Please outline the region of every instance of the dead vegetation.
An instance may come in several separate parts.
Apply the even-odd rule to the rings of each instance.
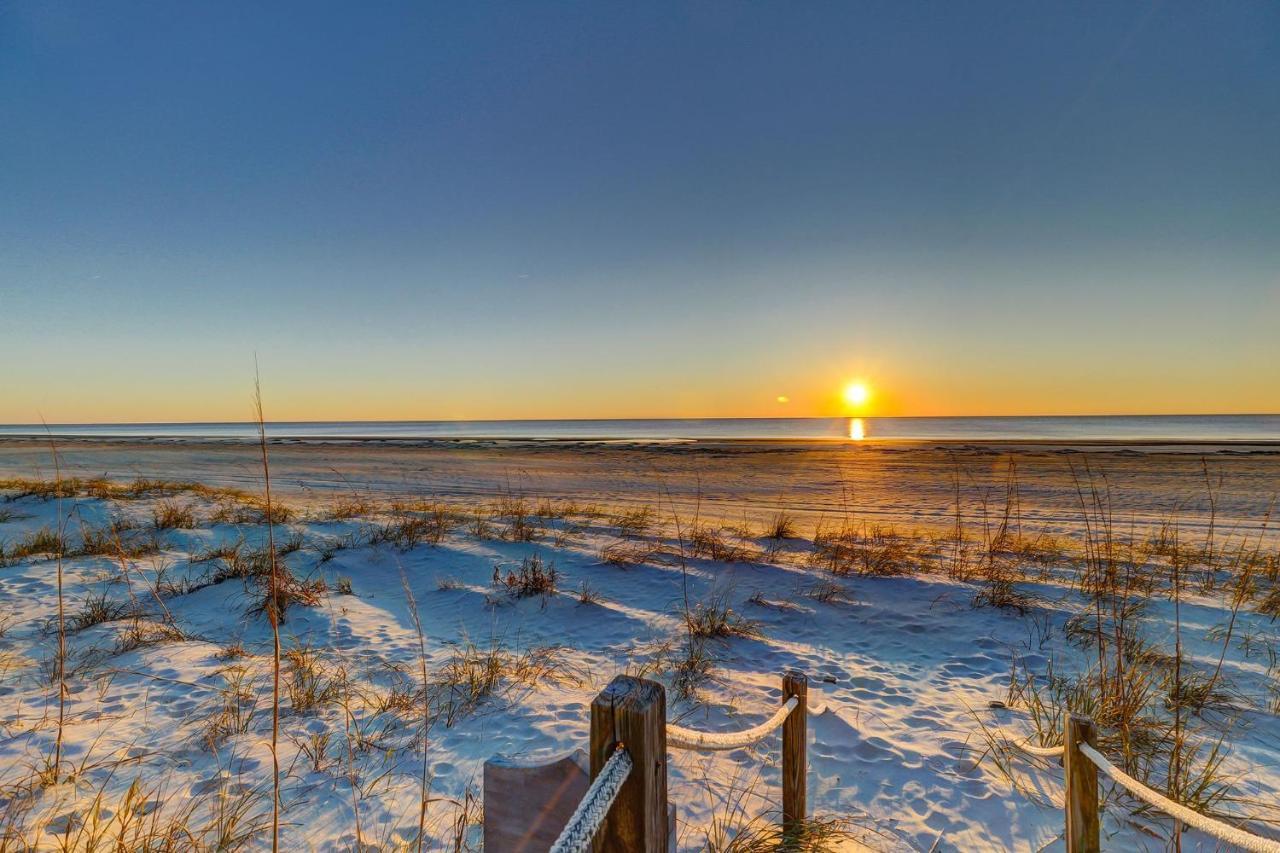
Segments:
[[[1126,772],[1156,790],[1203,813],[1235,821],[1242,807],[1273,820],[1275,815],[1260,804],[1237,799],[1222,765],[1236,721],[1256,702],[1234,690],[1223,672],[1223,663],[1237,630],[1239,613],[1251,602],[1266,603],[1262,586],[1269,583],[1269,553],[1260,547],[1261,535],[1218,538],[1211,516],[1203,539],[1190,543],[1175,518],[1164,521],[1155,535],[1118,523],[1107,478],[1086,464],[1075,473],[1084,533],[1081,560],[1064,562],[1063,548],[1056,543],[1039,543],[1040,558],[1069,569],[1068,578],[1084,598],[1085,606],[1066,620],[1062,631],[1069,642],[1081,648],[1091,663],[1084,671],[1060,675],[1051,662],[1042,674],[1014,667],[1006,704],[1023,712],[1035,743],[1059,744],[1066,714],[1087,714],[1100,728],[1100,748]],[[1184,649],[1181,611],[1186,594],[1222,593],[1227,622],[1212,627],[1204,639],[1222,643],[1214,665],[1193,662]],[[1018,770],[1003,736],[983,724],[987,747],[982,754],[998,772],[1018,784]],[[1153,629],[1152,606],[1162,598],[1172,604],[1172,638],[1168,646]],[[1004,521],[982,555],[988,567],[1010,553],[1028,553],[1010,546]],[[999,586],[1014,580],[980,567],[987,580],[979,596],[986,603],[999,603]],[[1274,650],[1267,672],[1277,672]],[[1206,485],[1213,490],[1206,464]],[[1135,813],[1146,808],[1135,802]]]
[[[697,699],[698,691],[712,678],[714,671],[720,663],[720,656],[710,646],[705,637],[690,633],[679,649],[679,653],[670,662],[670,680],[673,696],[676,701],[688,701]]]
[[[253,681],[250,667],[242,663],[234,663],[224,668],[220,674],[223,680],[214,710],[203,721],[202,741],[207,749],[214,751],[230,737],[248,732],[259,711],[258,693]]]
[[[65,536],[62,532],[47,526],[27,533],[15,543],[5,546],[0,542],[0,558],[5,563],[14,563],[21,560],[39,557],[46,559],[69,554],[69,550]]]
[[[776,794],[765,790],[758,771],[750,776],[738,770],[717,793],[701,848],[708,853],[773,853],[778,850],[799,853],[823,853],[846,849],[848,842],[855,838],[853,822],[849,819],[818,814],[790,824],[784,830],[781,813],[772,803]]]
[[[1246,711],[1280,712],[1280,678],[1271,698],[1242,695],[1224,661],[1231,648],[1277,672],[1277,649],[1267,633],[1242,625],[1240,614],[1280,615],[1276,552],[1263,548],[1262,539],[1197,531],[1195,541],[1172,519],[1155,532],[1116,523],[1106,487],[1084,475],[1080,489],[1085,531],[1082,543],[1025,531],[1019,515],[1015,474],[1002,499],[983,501],[979,521],[958,521],[951,536],[911,533],[851,518],[817,526],[808,562],[823,573],[797,586],[793,604],[780,603],[760,591],[746,601],[771,609],[845,603],[862,581],[841,578],[897,576],[936,571],[969,585],[975,604],[1029,614],[1037,603],[1024,589],[1030,580],[1066,579],[1088,603],[1061,630],[1093,662],[1085,672],[1014,670],[1006,702],[1025,717],[1037,742],[1054,743],[1066,713],[1089,713],[1103,729],[1103,747],[1120,765],[1163,792],[1208,813],[1236,816],[1262,807],[1236,799],[1223,765],[1235,722]],[[161,599],[187,593],[203,584],[242,579],[258,603],[253,609],[282,624],[290,604],[318,605],[325,591],[324,581],[299,579],[286,558],[302,573],[313,551],[322,563],[345,549],[381,544],[407,551],[424,544],[439,544],[462,529],[476,537],[567,544],[577,518],[601,518],[620,538],[600,550],[601,562],[626,568],[675,558],[648,506],[609,516],[571,503],[542,500],[535,506],[507,494],[490,507],[466,511],[431,502],[399,502],[387,510],[364,498],[338,505],[329,518],[377,517],[334,547],[308,544],[300,529],[291,532],[276,548],[248,546],[245,537],[191,557],[208,570],[192,584],[156,569],[153,586]],[[340,767],[343,748],[359,756],[400,748],[395,723],[361,718],[362,709],[404,718],[425,713],[419,739],[438,721],[450,727],[466,716],[495,708],[514,690],[546,683],[581,683],[582,675],[556,647],[517,652],[495,643],[454,649],[444,664],[422,674],[404,674],[377,696],[362,694],[330,650],[301,645],[284,652],[281,691],[291,717],[321,718],[333,708],[351,716],[348,729],[289,735],[313,772],[357,773]],[[188,493],[237,509],[214,523],[256,524],[291,517],[243,495],[200,494],[180,484],[136,483],[126,489],[90,480],[48,487],[31,482],[32,490],[6,499],[49,500],[101,492],[119,500],[161,499],[146,530],[146,504],[136,508],[142,527],[119,518],[96,527],[81,525],[80,546],[50,526],[32,532],[0,552],[10,562],[45,555],[141,558],[160,550],[158,532],[192,526],[205,511],[173,498]],[[646,673],[667,675],[676,701],[697,698],[735,638],[760,638],[760,624],[742,616],[723,593],[686,609],[687,636],[645,662]],[[219,653],[227,663],[212,712],[201,719],[203,741],[210,750],[226,750],[236,737],[263,727],[264,662],[236,642]],[[101,593],[92,594],[66,614],[65,629],[72,634],[110,623],[115,655],[191,638],[153,609]],[[1222,646],[1217,660],[1193,659],[1179,646],[1153,639],[1152,600],[1178,601],[1190,593],[1220,596],[1227,616],[1206,635]],[[823,849],[840,838],[838,823],[816,820],[800,834],[783,840],[773,819],[752,814],[714,824],[706,839],[710,850]],[[718,563],[755,561],[763,555],[746,543],[745,521],[739,528],[696,524],[685,530],[687,555]],[[511,568],[495,566],[491,585],[510,598],[555,596],[563,580],[554,564],[534,554]],[[229,816],[228,838],[262,838],[261,810],[256,818]],[[795,519],[780,511],[764,530],[764,539],[796,539]],[[84,838],[104,838],[101,818],[89,810],[83,818]],[[598,604],[602,594],[585,582],[572,594],[583,605]],[[801,541],[782,554],[795,568],[810,543]],[[1003,745],[994,732],[987,748],[997,766]],[[337,578],[335,592],[351,595],[350,578]],[[440,589],[462,589],[462,582],[444,577]],[[464,827],[473,819],[458,811]]]
[[[196,527],[196,519],[194,509],[188,504],[182,504],[172,500],[166,500],[159,503],[152,511],[153,525],[156,530],[189,529]]]
[[[137,650],[174,642],[182,642],[189,639],[188,635],[169,621],[158,621],[139,616],[132,619],[126,627],[117,633],[112,655],[119,655]]]
[[[691,636],[699,638],[719,639],[740,638],[757,638],[762,635],[758,623],[741,615],[731,608],[727,594],[719,594],[711,597],[707,602],[697,604],[689,610],[686,619]]]
[[[656,518],[652,507],[646,504],[639,507],[625,510],[615,515],[612,520],[617,529],[617,535],[625,539],[637,539],[646,535],[652,531],[656,523]]]
[[[831,604],[846,600],[845,590],[841,585],[829,580],[819,580],[803,588],[801,592],[804,596],[822,604]]]
[[[722,530],[706,525],[697,525],[688,532],[688,552],[690,556],[728,563],[750,561],[753,557],[751,551],[743,544],[731,541],[723,535]]]
[[[558,573],[553,562],[544,562],[540,555],[534,554],[522,559],[520,566],[516,569],[503,572],[500,566],[494,566],[492,584],[497,589],[514,598],[541,596],[544,600],[557,594]]]
[[[79,632],[109,622],[120,620],[137,613],[136,606],[127,601],[114,601],[104,592],[88,595],[79,610],[67,616],[66,625],[68,631]]]
[[[516,687],[530,688],[540,684],[579,685],[583,683],[583,674],[564,659],[563,650],[555,646],[536,647],[523,652],[513,652],[496,640],[483,649],[470,642],[454,651],[444,665],[434,672],[427,690],[432,716],[451,728],[459,719],[476,712],[486,701],[503,696],[510,689]]]
[[[909,574],[920,570],[921,561],[918,549],[919,538],[906,536],[887,525],[859,525],[847,521],[836,528],[820,523],[814,537],[813,548],[809,560],[811,565],[822,568],[837,576],[852,574],[879,576],[895,576]]]
[[[233,580],[245,581],[246,589],[254,588],[257,601],[250,609],[252,613],[273,615],[283,621],[291,605],[316,606],[328,587],[323,577],[300,577],[291,570],[285,558],[301,549],[301,545],[286,539],[273,553],[270,544],[261,548],[250,548],[244,538],[235,541],[212,547],[190,557],[191,564],[213,563],[213,567],[205,572],[200,578],[172,589],[172,594],[188,594],[203,588]]]
[[[506,525],[502,530],[502,539],[518,542],[531,542],[541,537],[544,531],[540,518],[531,511],[527,501],[522,497],[506,494],[499,499],[494,511],[494,517]]]
[[[342,521],[372,516],[376,510],[377,506],[373,500],[366,496],[353,493],[348,496],[340,498],[321,511],[319,519],[329,521]]]
[[[798,537],[798,529],[795,517],[787,511],[783,510],[776,513],[769,522],[764,532],[766,538],[777,540],[793,539]]]
[[[320,650],[304,644],[287,650],[284,655],[288,672],[285,684],[285,691],[294,714],[308,714],[337,700],[342,686],[345,682],[345,674],[333,673],[324,662]]]
[[[628,568],[638,565],[651,562],[665,555],[665,549],[656,543],[649,541],[620,541],[604,546],[600,551],[599,558],[602,563],[621,568]]]
[[[421,544],[439,545],[453,529],[454,521],[448,509],[438,504],[427,507],[411,510],[402,510],[400,517],[375,529],[370,539],[370,543],[376,545],[386,543],[394,546],[403,551],[409,551]]]
[[[112,481],[105,478],[63,478],[51,480],[24,478],[12,478],[0,480],[0,492],[6,492],[4,500],[11,502],[28,498],[45,501],[61,498],[69,499],[83,497],[105,500],[130,501],[169,497],[186,494],[211,500],[223,498],[245,501],[249,496],[241,490],[229,487],[217,487],[193,481],[173,481],[139,477],[128,483]]]

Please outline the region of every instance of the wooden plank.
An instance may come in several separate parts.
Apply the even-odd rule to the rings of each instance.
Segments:
[[[522,762],[498,756],[484,764],[484,804],[483,829],[485,849],[515,853],[547,853],[581,800],[589,785],[585,754],[581,750],[549,761],[534,763]]]
[[[656,682],[618,675],[592,703],[591,759],[592,779],[598,774],[619,742],[625,746],[632,759],[632,769],[593,845],[595,853],[667,853],[669,841],[667,786],[666,715],[664,687]]]
[[[784,831],[790,831],[807,817],[807,677],[802,673],[791,671],[784,675],[782,685],[782,697],[784,702],[794,696],[798,701],[797,707],[785,718],[782,728],[782,814]]]
[[[1085,717],[1071,715],[1066,722],[1064,744],[1064,765],[1066,782],[1065,799],[1066,846],[1068,853],[1097,853],[1100,849],[1100,828],[1098,806],[1097,767],[1078,749],[1081,742],[1096,747],[1096,731],[1093,721]]]

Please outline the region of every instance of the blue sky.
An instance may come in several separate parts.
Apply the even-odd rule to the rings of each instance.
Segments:
[[[1280,411],[1280,6],[1270,3],[877,3],[219,4],[10,2],[0,8],[0,356],[7,367],[0,422],[245,418],[256,351],[270,412],[279,418],[748,416],[833,414],[843,382],[862,377],[875,388],[877,412],[907,414]]]

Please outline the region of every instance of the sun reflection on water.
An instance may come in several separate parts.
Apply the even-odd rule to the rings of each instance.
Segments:
[[[856,441],[862,441],[865,437],[865,426],[862,418],[850,418],[849,425],[849,439]]]

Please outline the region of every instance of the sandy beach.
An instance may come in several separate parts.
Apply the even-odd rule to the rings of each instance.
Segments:
[[[538,759],[584,747],[591,699],[616,673],[642,674],[667,684],[670,720],[706,731],[734,731],[768,716],[783,672],[795,668],[811,678],[810,795],[814,818],[840,822],[833,849],[917,850],[1054,849],[1062,833],[1061,769],[1017,753],[1013,741],[1049,736],[1034,723],[1035,696],[1062,677],[1088,679],[1095,654],[1080,631],[1103,520],[1121,561],[1153,580],[1107,593],[1142,605],[1125,627],[1161,653],[1181,641],[1186,672],[1215,675],[1193,723],[1196,768],[1215,742],[1225,757],[1212,775],[1210,808],[1267,834],[1280,790],[1280,732],[1276,720],[1275,536],[1266,524],[1280,475],[1275,447],[790,443],[275,442],[269,454],[277,505],[289,508],[271,530],[295,586],[282,627],[287,701],[282,709],[283,841],[292,849],[404,848],[414,843],[424,757],[429,779],[429,845],[472,850],[481,837],[481,764],[495,754]],[[84,843],[95,798],[116,814],[136,778],[156,822],[203,839],[231,830],[261,841],[270,775],[270,626],[258,606],[265,539],[258,448],[242,442],[56,441],[61,479],[70,485],[58,499],[47,440],[0,441],[3,637],[5,831]],[[672,752],[670,784],[680,850],[702,850],[776,820],[779,774],[776,738],[727,753]],[[53,747],[55,703],[48,684],[57,561],[32,543],[38,531],[62,532],[69,632],[66,759],[82,767],[73,780],[20,797]],[[1164,849],[1172,827],[1157,815],[1137,815],[1119,799],[1105,808],[1104,837],[1113,849]],[[1172,529],[1185,550],[1178,596],[1163,588]],[[554,577],[524,592],[521,578],[554,566]],[[491,665],[496,679],[479,691],[461,686]],[[1214,849],[1213,840],[1190,831],[1182,849]],[[237,808],[239,827],[227,830],[226,804]],[[781,512],[791,529],[770,538]],[[1245,564],[1251,591],[1238,596]],[[96,547],[107,530],[120,542]],[[421,657],[413,613],[423,626]]]
[[[1280,850],[1280,3],[682,3],[128,3],[10,0],[0,10],[0,366],[0,853],[908,853]]]
[[[934,528],[953,524],[958,502],[964,518],[978,522],[984,497],[994,513],[994,501],[1004,492],[1013,462],[1023,518],[1048,532],[1067,533],[1081,525],[1081,493],[1092,479],[1109,487],[1117,521],[1151,524],[1175,518],[1190,526],[1207,524],[1212,486],[1217,520],[1225,529],[1261,530],[1280,493],[1280,448],[1272,444],[1210,444],[897,442],[893,443],[726,441],[652,442],[280,440],[270,446],[276,486],[292,501],[321,503],[353,494],[484,502],[499,494],[617,504],[650,505],[668,515],[672,503],[685,515],[698,506],[704,515],[729,523],[748,518],[754,523],[783,508],[814,524],[822,517],[851,514],[892,523]],[[243,441],[59,439],[55,442],[67,476],[186,480],[253,490],[262,482],[257,446]],[[48,438],[0,439],[0,477],[47,477],[53,475]]]

